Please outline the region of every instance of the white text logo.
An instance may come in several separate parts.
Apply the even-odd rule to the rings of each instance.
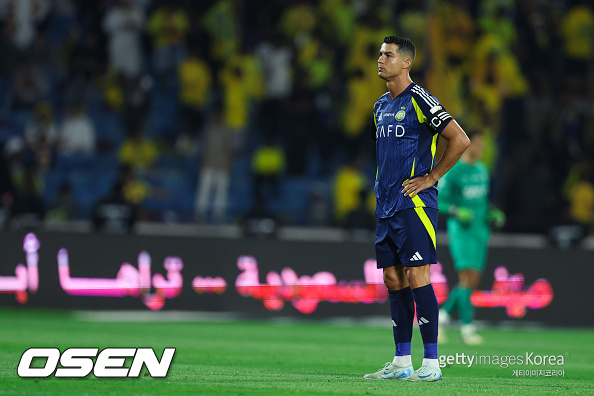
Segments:
[[[18,367],[17,373],[20,378],[28,377],[45,378],[51,376],[66,378],[78,378],[85,377],[93,371],[94,376],[104,378],[139,377],[142,367],[145,365],[151,377],[165,377],[171,364],[176,348],[165,348],[160,361],[152,348],[105,348],[97,355],[99,348],[70,348],[61,353],[58,348],[30,348],[22,354]],[[45,360],[43,367],[31,367],[34,359]],[[125,358],[133,358],[131,367],[125,367]],[[61,367],[57,367],[59,362]]]
[[[454,355],[443,355],[439,356],[439,364],[442,368],[448,365],[463,365],[470,368],[474,365],[495,365],[504,368],[515,365],[538,366],[563,366],[565,359],[570,354],[560,355],[537,355],[533,352],[527,352],[523,355],[479,355],[476,352],[474,356],[463,353],[457,353]]]
[[[381,125],[376,131],[376,139],[380,137],[390,137],[392,136],[396,137],[400,137],[404,136],[405,132],[405,128],[401,125],[396,125],[395,128],[393,124],[389,124],[386,129],[384,125]]]

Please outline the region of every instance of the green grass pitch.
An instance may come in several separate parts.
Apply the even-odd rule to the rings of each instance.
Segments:
[[[543,355],[565,355],[564,367],[539,366],[535,369],[564,369],[565,377],[514,377],[513,370],[528,367],[518,366],[505,368],[495,365],[476,365],[470,368],[454,364],[442,369],[444,380],[440,383],[412,383],[404,381],[375,381],[362,379],[364,373],[375,371],[393,356],[392,334],[388,316],[385,328],[363,325],[305,321],[281,322],[272,321],[184,322],[87,322],[68,312],[24,309],[1,309],[0,314],[0,394],[31,395],[242,395],[263,394],[268,395],[317,394],[354,395],[417,395],[432,391],[436,394],[489,394],[524,395],[553,394],[557,395],[594,394],[594,330],[551,329],[541,330],[517,329],[493,329],[480,332],[488,342],[478,347],[465,346],[459,340],[455,329],[448,330],[449,343],[440,347],[440,355],[523,355],[527,352]],[[62,351],[69,347],[154,347],[159,357],[165,347],[177,347],[176,353],[167,378],[152,378],[145,372],[138,378],[102,379],[91,375],[82,379],[48,378],[42,379],[18,378],[16,370],[21,354],[30,347],[57,347]],[[416,369],[422,360],[422,347],[419,331],[415,328],[413,338],[413,363]]]

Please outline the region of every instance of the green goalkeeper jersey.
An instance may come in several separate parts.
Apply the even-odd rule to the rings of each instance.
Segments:
[[[490,232],[488,220],[489,206],[489,173],[485,164],[478,160],[471,164],[462,160],[460,160],[448,171],[440,181],[438,199],[440,212],[447,213],[452,213],[452,207],[457,208],[465,208],[471,210],[474,216],[470,224],[463,224],[454,216],[448,217],[448,223],[458,223],[456,224],[448,224],[449,229],[454,225],[454,229],[476,232],[487,238]]]

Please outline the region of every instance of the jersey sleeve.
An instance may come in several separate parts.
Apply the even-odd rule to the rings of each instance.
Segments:
[[[373,110],[373,123],[370,122],[368,125],[369,131],[369,138],[375,141],[376,140],[377,120],[377,112],[379,107],[377,101],[374,105]]]
[[[442,104],[433,96],[421,87],[417,85],[411,89],[411,93],[419,121],[424,123],[435,133],[441,133],[443,130],[453,119]]]

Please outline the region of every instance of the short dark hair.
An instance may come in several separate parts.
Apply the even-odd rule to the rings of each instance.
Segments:
[[[410,57],[414,63],[416,53],[416,49],[414,43],[410,39],[402,37],[394,36],[388,36],[384,38],[384,43],[389,44],[394,44],[398,46],[398,52],[406,55]]]

